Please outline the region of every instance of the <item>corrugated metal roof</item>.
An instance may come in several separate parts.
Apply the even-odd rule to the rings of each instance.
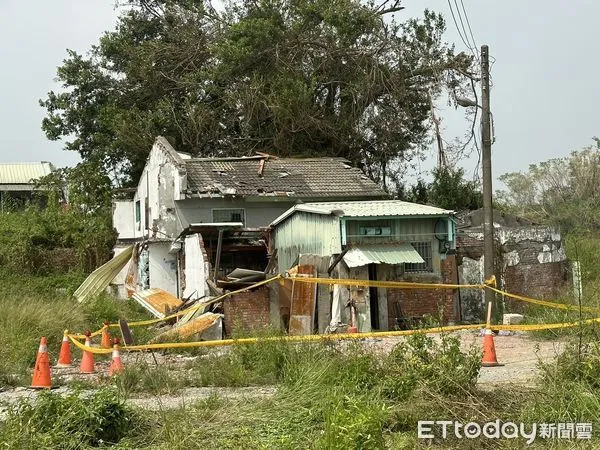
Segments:
[[[29,184],[36,179],[50,174],[54,169],[51,163],[43,161],[44,162],[28,163],[6,163],[0,164],[0,184]]]
[[[274,226],[285,219],[296,211],[301,211],[318,214],[336,214],[342,217],[382,217],[405,216],[447,216],[454,213],[454,211],[441,209],[441,208],[396,200],[374,200],[370,201],[325,202],[313,202],[296,205],[284,213],[272,222],[270,226]]]
[[[133,253],[134,246],[129,246],[116,256],[92,272],[73,294],[77,301],[82,302],[101,293],[119,273],[130,260]]]
[[[377,264],[381,263],[390,264],[415,263],[424,263],[423,259],[410,243],[399,243],[398,244],[376,245],[361,245],[352,247],[344,256],[345,263],[351,268],[367,265],[373,263]]]

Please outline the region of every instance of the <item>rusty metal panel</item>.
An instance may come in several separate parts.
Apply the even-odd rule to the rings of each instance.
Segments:
[[[289,335],[312,335],[316,302],[317,283],[294,283],[292,291],[289,331]],[[298,265],[298,276],[316,276],[315,268],[311,265]]]
[[[195,335],[201,335],[214,326],[219,325],[222,319],[222,314],[206,313],[198,317],[181,326],[177,326],[153,338],[151,342],[165,342],[174,339],[185,339]]]

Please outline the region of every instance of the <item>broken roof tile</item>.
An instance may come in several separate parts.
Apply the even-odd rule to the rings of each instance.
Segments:
[[[233,158],[226,161],[216,161],[209,159],[189,159],[185,161],[188,180],[188,188],[191,192],[200,194],[214,192],[214,187],[218,186],[220,191],[226,195],[254,196],[285,195],[296,197],[320,197],[324,198],[353,197],[387,198],[387,194],[374,182],[364,175],[360,169],[349,166],[349,162],[343,158],[317,158],[301,159],[285,158],[265,161],[261,176],[257,173],[261,159],[251,158]]]

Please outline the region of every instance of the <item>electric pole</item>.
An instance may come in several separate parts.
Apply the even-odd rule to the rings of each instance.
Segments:
[[[482,116],[481,120],[482,144],[482,156],[483,198],[484,220],[483,228],[484,238],[484,277],[486,281],[494,275],[494,239],[493,216],[492,193],[491,147],[492,143],[491,132],[490,109],[489,66],[489,50],[487,45],[482,45],[481,50],[481,71],[482,93]],[[485,289],[484,296],[487,310],[491,304],[492,318],[492,323],[495,322],[495,318],[497,313],[497,307],[495,299],[495,293],[489,289]]]

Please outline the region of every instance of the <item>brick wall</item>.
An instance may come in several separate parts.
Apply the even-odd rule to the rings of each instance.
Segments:
[[[391,331],[396,328],[396,312],[395,303],[398,302],[400,306],[402,316],[407,318],[412,317],[421,317],[425,315],[430,315],[437,318],[441,317],[444,323],[455,320],[454,305],[454,289],[395,289],[387,288],[388,313],[388,326]],[[447,256],[445,260],[441,261],[441,277],[437,277],[427,280],[411,277],[406,276],[402,277],[402,281],[408,281],[453,284],[451,283],[456,283],[456,260],[454,256]]]
[[[567,261],[540,264],[519,264],[515,266],[507,267],[504,275],[505,283],[505,290],[508,292],[541,299],[545,298],[550,299],[559,295],[560,291],[566,287],[568,283],[567,269],[568,265]],[[512,312],[518,312],[523,310],[524,303],[516,300],[508,299],[508,303],[509,307]]]
[[[224,315],[224,328],[226,336],[231,336],[234,331],[247,331],[259,328],[270,326],[270,309],[269,288],[266,286],[262,286],[253,290],[240,293],[233,295],[224,301],[223,305]]]

